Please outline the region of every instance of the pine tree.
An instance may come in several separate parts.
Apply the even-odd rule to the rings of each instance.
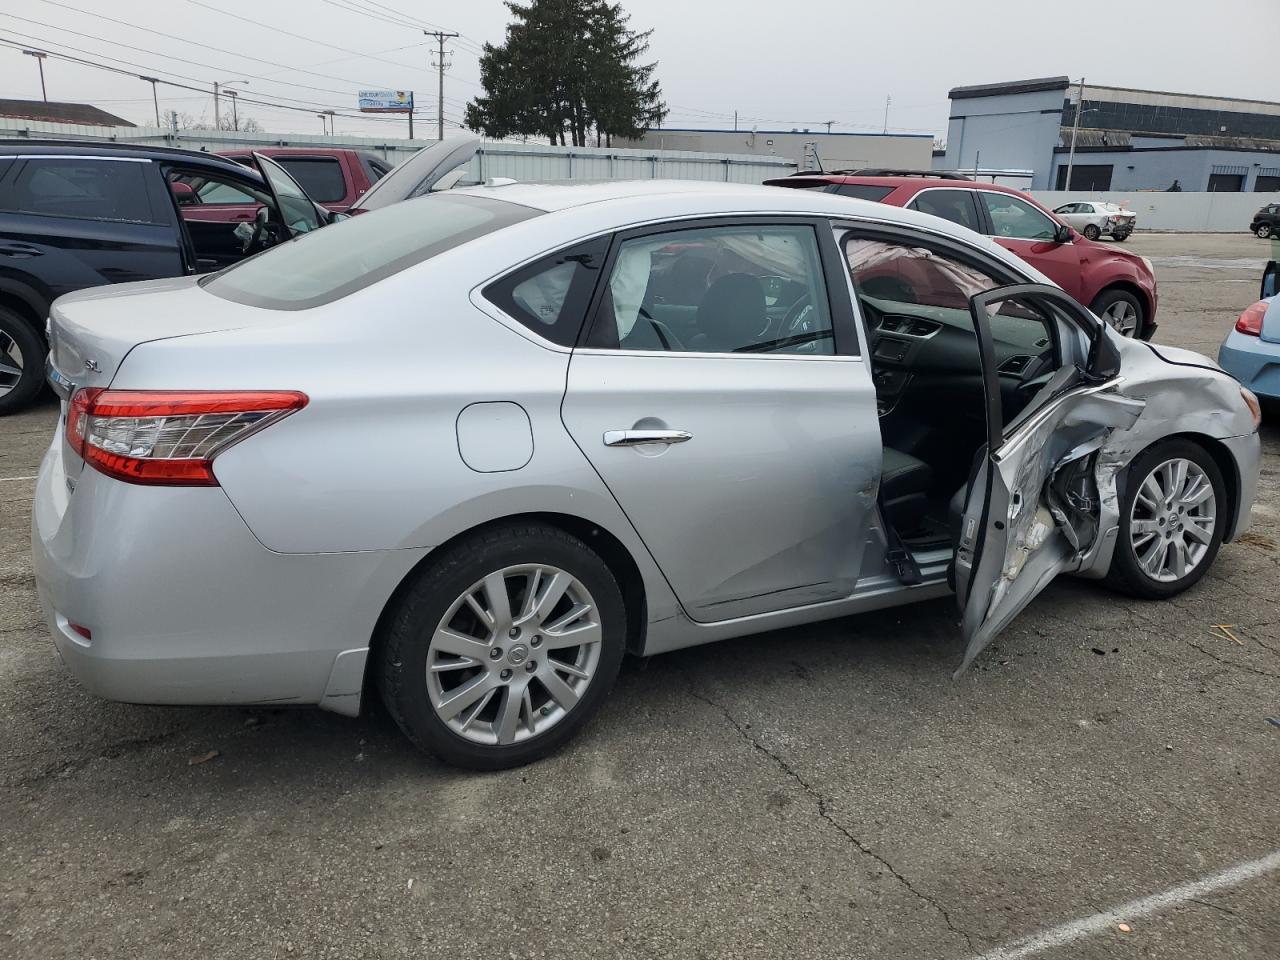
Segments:
[[[466,125],[491,137],[544,136],[553,144],[585,146],[593,135],[597,143],[615,136],[633,138],[662,121],[667,112],[655,73],[657,64],[637,62],[648,50],[651,31],[633,32],[628,28],[629,18],[620,5],[602,0],[531,0],[524,4],[508,0],[507,5],[515,17],[501,46],[486,44],[481,60],[481,80],[485,93],[467,105]]]

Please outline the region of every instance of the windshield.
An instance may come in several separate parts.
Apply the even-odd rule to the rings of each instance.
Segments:
[[[541,211],[512,203],[473,196],[438,194],[395,204],[382,210],[346,220],[277,246],[207,278],[201,285],[209,292],[229,300],[270,309],[299,310],[334,301],[457,246],[504,227],[537,216]]]

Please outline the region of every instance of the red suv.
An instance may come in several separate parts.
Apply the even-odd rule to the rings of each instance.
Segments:
[[[1150,261],[1107,244],[1088,240],[1064,224],[1027,194],[1005,186],[977,182],[956,174],[867,170],[817,174],[807,173],[766,181],[767,185],[820,190],[917,210],[937,216],[987,235],[1007,249],[1019,255],[1126,336],[1150,339],[1156,327],[1157,286]]]

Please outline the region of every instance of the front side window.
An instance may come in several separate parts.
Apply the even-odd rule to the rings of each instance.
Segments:
[[[282,244],[207,279],[203,288],[226,299],[270,309],[299,310],[331,302],[469,241],[540,214],[537,209],[488,198],[443,194],[392,204],[383,209],[337,223]]]
[[[991,221],[993,236],[1014,239],[1039,240],[1054,240],[1058,227],[1048,216],[1028,203],[1011,195],[978,190],[978,195],[985,206]]]
[[[484,291],[485,297],[535,333],[562,346],[573,346],[577,339],[608,248],[608,238],[601,238],[571,248],[545,258],[489,285]]]
[[[830,355],[835,353],[831,316],[815,231],[807,225],[734,226],[682,230],[627,239],[620,245],[592,329],[589,346],[628,350],[738,354]]]
[[[971,192],[951,189],[933,189],[921,193],[911,202],[910,207],[920,212],[930,214],[977,231],[981,229]]]
[[[25,161],[5,199],[6,207],[15,212],[82,219],[134,222],[154,222],[145,178],[147,162],[105,159],[36,159]]]
[[[335,202],[343,200],[347,193],[346,181],[341,164],[336,158],[307,158],[284,156],[276,156],[275,160],[294,178],[310,198],[321,203]]]

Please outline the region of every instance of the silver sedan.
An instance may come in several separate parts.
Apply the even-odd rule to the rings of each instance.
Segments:
[[[626,652],[643,655],[955,593],[965,648],[961,669],[1058,573],[1077,573],[1144,597],[1166,597],[1192,586],[1249,519],[1259,459],[1257,401],[1204,356],[1121,338],[1014,255],[967,229],[923,214],[821,193],[746,186],[651,182],[477,187],[404,201],[296,239],[212,276],[130,284],[71,294],[53,305],[50,379],[63,397],[63,416],[41,467],[33,513],[33,557],[46,618],[66,667],[94,692],[123,701],[175,704],[312,704],[354,716],[373,690],[413,742],[455,764],[488,770],[529,762],[566,742],[600,708]]]

